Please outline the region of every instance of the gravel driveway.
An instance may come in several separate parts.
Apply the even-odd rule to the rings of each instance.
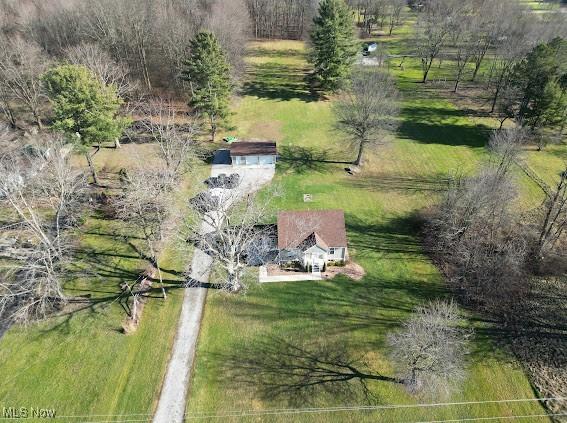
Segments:
[[[185,288],[181,314],[170,360],[162,387],[153,423],[182,423],[184,419],[185,409],[200,326],[207,288],[201,287]],[[274,175],[274,167],[234,168],[230,165],[222,164],[212,164],[211,176],[217,176],[223,173],[227,174],[238,173],[241,179],[237,189],[240,196],[254,192],[270,182]],[[197,249],[193,254],[191,278],[204,284],[208,282],[212,260],[208,255]],[[203,225],[201,229],[205,232],[207,228]]]

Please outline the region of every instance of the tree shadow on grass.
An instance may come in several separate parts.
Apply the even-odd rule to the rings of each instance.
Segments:
[[[127,237],[120,234],[112,234],[94,229],[89,231],[89,235],[100,236],[113,239],[111,243],[105,243],[103,247],[98,245],[94,246],[81,245],[75,249],[73,261],[67,265],[64,285],[66,293],[70,297],[68,306],[57,315],[56,319],[60,319],[48,331],[60,330],[72,320],[74,316],[84,312],[94,315],[104,313],[107,308],[116,303],[122,306],[126,315],[128,315],[127,305],[131,295],[123,289],[123,284],[128,284],[140,297],[148,299],[163,299],[159,278],[155,276],[148,276],[148,267],[152,264],[150,259]],[[166,292],[186,287],[184,279],[179,278],[183,273],[173,269],[160,268],[164,276],[162,281]],[[152,286],[143,288],[135,284],[145,278],[153,282]],[[168,274],[174,277],[167,278]]]
[[[348,213],[345,218],[349,237],[349,246],[357,251],[357,255],[360,254],[364,255],[376,252],[388,254],[388,259],[399,259],[403,260],[418,259],[425,259],[420,237],[422,221],[418,215],[411,215],[394,217],[383,223],[369,223],[356,216]]]
[[[230,353],[220,355],[217,360],[223,364],[223,379],[228,378],[232,384],[250,386],[262,399],[273,400],[285,400],[292,405],[303,405],[311,403],[319,399],[321,394],[328,395],[341,403],[363,401],[370,403],[378,403],[379,399],[368,385],[369,382],[402,383],[399,379],[381,374],[372,370],[362,357],[353,356],[347,349],[344,343],[312,342],[306,345],[297,344],[277,337],[265,337],[251,345],[247,345]]]
[[[118,291],[120,284],[124,282],[131,283],[136,280],[142,275],[153,282],[160,282],[157,277],[146,276],[147,268],[143,263],[152,264],[150,260],[143,255],[120,254],[113,251],[88,248],[85,247],[77,251],[75,263],[69,266],[69,277],[85,277],[91,279],[100,281],[107,286],[111,286],[109,282],[113,282],[112,286],[116,286]],[[177,287],[183,284],[184,280],[168,278],[167,277],[162,280],[166,286],[166,290]],[[116,262],[113,258],[123,258],[141,261],[138,265],[123,266],[120,262]],[[171,269],[159,267],[163,274],[169,274],[175,276],[183,275],[183,272]]]
[[[349,180],[345,183],[354,188],[359,189],[363,189],[375,191],[381,191],[408,192],[413,193],[424,192],[428,193],[445,192],[449,186],[451,178],[444,174],[426,176],[410,176],[386,174],[374,174],[370,175],[361,175]]]
[[[322,150],[311,147],[289,146],[280,147],[278,158],[279,167],[283,170],[301,174],[312,171],[323,172],[332,170],[333,169],[326,165],[332,164],[349,164],[353,163],[349,161],[334,160],[328,157],[332,154],[330,150]]]
[[[384,223],[367,222],[348,213],[345,217],[347,224],[349,246],[354,255],[353,259],[365,268],[367,273],[361,281],[354,281],[344,276],[337,276],[332,281],[312,282],[298,282],[263,285],[261,289],[247,295],[270,296],[268,302],[260,298],[236,309],[234,314],[243,318],[276,323],[282,319],[303,326],[302,331],[318,336],[322,333],[335,334],[348,334],[354,331],[370,330],[383,333],[398,327],[401,319],[408,315],[419,305],[431,300],[447,296],[449,292],[442,283],[436,269],[422,266],[420,262],[428,262],[423,253],[418,234],[420,225],[418,217],[412,216],[393,218]],[[414,260],[419,262],[420,274],[413,274],[405,267]],[[365,340],[374,348],[382,342],[378,337]]]
[[[337,277],[333,281],[317,282],[292,282],[263,287],[256,293],[247,293],[249,299],[253,296],[259,297],[235,309],[233,313],[235,318],[263,322],[268,325],[278,325],[285,321],[304,337],[315,339],[322,336],[346,337],[351,340],[355,333],[365,335],[356,339],[359,346],[370,349],[374,349],[384,347],[384,334],[399,328],[401,321],[419,305],[447,294],[446,290],[441,285],[400,276],[385,277],[378,274],[372,274],[357,283],[345,277]],[[366,336],[371,332],[377,336]],[[264,300],[268,295],[269,301]]]
[[[294,67],[289,65],[269,62],[265,63],[254,64],[248,72],[248,80],[243,87],[243,94],[267,99],[287,101],[294,99],[298,99],[307,102],[317,101],[319,97],[317,94],[310,92],[305,68],[299,67]]]
[[[246,54],[249,57],[256,57],[267,58],[265,57],[274,58],[290,58],[305,59],[307,56],[306,52],[295,49],[272,49],[261,47],[254,47],[256,48],[249,49]]]
[[[566,162],[567,162],[567,153],[566,149],[560,149],[552,148],[554,149],[546,148],[545,148],[541,151],[536,151],[533,153],[538,154],[544,154],[546,153],[556,157]],[[562,142],[561,147],[565,147],[567,144],[563,143]],[[560,175],[559,171],[557,175]]]
[[[454,123],[451,119],[457,118],[466,119],[465,113],[459,110],[448,108],[433,108],[414,106],[407,106],[403,108],[401,113],[403,120],[397,131],[399,137],[417,141],[422,143],[458,146],[466,146],[476,148],[481,148],[485,147],[492,128],[479,124],[475,125],[460,123]]]

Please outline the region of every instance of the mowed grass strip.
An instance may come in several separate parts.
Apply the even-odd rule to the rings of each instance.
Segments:
[[[179,289],[183,280],[182,274],[188,258],[173,245],[165,249],[160,260],[166,287],[170,288],[168,298],[163,301],[157,280],[155,289],[144,308],[141,324],[135,333],[128,335],[122,334],[121,325],[127,315],[117,300],[120,284],[134,281],[149,264],[139,256],[135,246],[142,247],[144,241],[118,220],[108,219],[94,212],[80,229],[78,251],[70,269],[65,289],[69,296],[89,295],[94,305],[84,308],[85,304],[72,305],[65,315],[28,328],[12,327],[0,341],[0,407],[35,407],[54,408],[58,416],[123,415],[138,414],[141,419],[150,418],[155,406],[170,354],[181,306],[183,290]],[[122,150],[102,150],[95,160],[99,166],[113,172],[130,165],[134,156],[153,157],[148,146],[125,145]],[[201,166],[179,190],[179,195],[172,207],[180,206],[199,186],[192,183],[208,174],[208,166]],[[102,419],[82,417],[76,419],[64,418],[70,422]],[[113,421],[128,417],[108,418]]]
[[[274,199],[274,209],[340,208],[345,210],[350,252],[354,260],[365,268],[367,275],[359,283],[340,276],[331,281],[255,285],[243,295],[229,295],[211,290],[207,300],[188,406],[191,417],[206,414],[223,416],[223,421],[340,421],[405,422],[461,418],[542,414],[543,410],[536,402],[505,403],[353,412],[308,413],[297,415],[276,412],[258,417],[230,417],[233,411],[374,404],[416,404],[430,401],[409,396],[399,384],[388,380],[394,371],[387,357],[386,337],[419,304],[448,295],[440,274],[423,252],[419,237],[418,212],[438,200],[453,173],[474,171],[487,157],[485,146],[488,129],[467,118],[446,100],[421,98],[399,81],[404,97],[400,129],[395,139],[385,143],[368,156],[363,172],[353,177],[344,172],[345,163],[328,163],[352,160],[354,154],[341,134],[336,131],[330,101],[319,101],[309,97],[304,81],[306,65],[303,42],[253,42],[250,53],[248,87],[235,105],[233,118],[241,138],[261,138],[268,133],[279,142],[281,159],[274,184],[282,185],[282,196]],[[477,329],[469,360],[469,377],[463,389],[449,397],[446,401],[464,401],[533,398],[533,392],[528,381],[516,362],[497,346],[498,335],[489,323],[471,316],[462,324]],[[288,388],[288,392],[281,392],[281,384],[291,380],[290,368],[304,366],[306,357],[316,358],[341,357],[355,365],[360,377],[313,385],[313,390]],[[303,193],[312,194],[313,202],[303,203]],[[305,386],[318,380],[313,376],[302,381]],[[255,270],[251,268],[249,278],[257,278]],[[548,421],[534,416],[530,421]],[[361,380],[365,381],[368,391],[363,390]],[[323,369],[330,363],[319,363]]]

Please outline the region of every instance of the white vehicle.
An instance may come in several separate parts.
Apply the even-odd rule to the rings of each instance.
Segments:
[[[376,43],[369,43],[364,47],[363,54],[365,56],[371,53],[376,51],[378,47],[378,44]]]

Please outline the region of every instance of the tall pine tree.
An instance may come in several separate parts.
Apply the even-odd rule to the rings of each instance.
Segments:
[[[567,121],[567,41],[560,38],[556,38],[548,43],[538,45],[528,54],[526,58],[514,67],[510,84],[521,95],[516,99],[517,115],[521,122],[535,130],[555,129],[559,128],[563,129]]]
[[[90,149],[93,144],[100,144],[109,141],[116,141],[130,123],[130,119],[119,115],[119,111],[122,101],[117,94],[115,86],[103,84],[90,70],[83,66],[77,65],[61,65],[46,72],[43,76],[43,80],[46,92],[53,105],[53,119],[52,128],[66,133],[75,146],[86,157],[95,184],[98,184],[97,174],[92,159]]]
[[[189,105],[199,112],[207,116],[210,125],[212,140],[214,141],[218,127],[229,115],[229,103],[232,87],[230,75],[230,68],[225,54],[214,34],[207,32],[201,32],[191,41],[190,50],[190,56],[184,63],[184,67],[181,78],[189,83],[191,96]]]
[[[318,16],[314,17],[314,26],[311,33],[312,50],[310,56],[310,60],[314,67],[314,74],[322,89],[326,91],[336,91],[348,77],[358,48],[354,40],[352,14],[344,0],[322,0],[319,6]]]

